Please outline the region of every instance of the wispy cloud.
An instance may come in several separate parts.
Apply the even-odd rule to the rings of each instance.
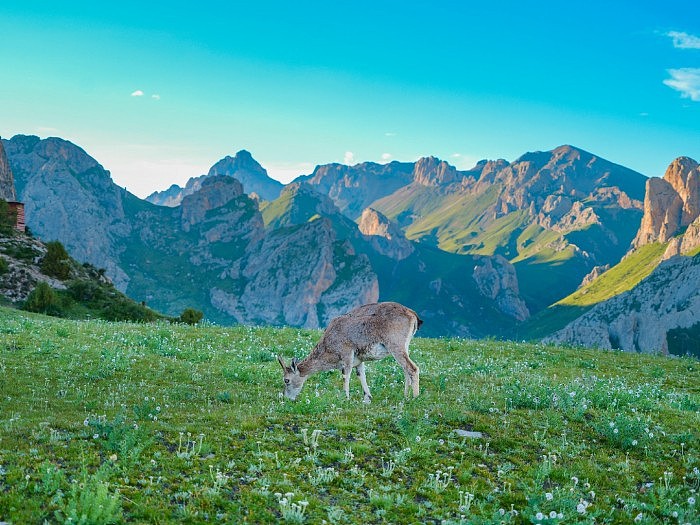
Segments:
[[[144,92],[141,90],[137,90],[131,93],[132,98],[133,97],[140,97],[144,96]]]
[[[390,162],[393,157],[394,156],[390,153],[383,153],[381,156],[381,160],[385,162]]]
[[[680,49],[700,49],[700,37],[688,34],[689,33],[675,31],[671,31],[665,34],[672,39],[674,47]]]
[[[681,93],[681,97],[690,99],[696,102],[700,102],[700,68],[682,68],[678,69],[671,69],[667,70],[671,78],[663,81],[664,84]]]
[[[386,132],[383,134],[387,137],[393,137],[397,135],[397,133],[393,132]]]
[[[160,100],[160,98],[161,98],[159,94],[153,94],[151,97],[151,98],[156,100]]]
[[[354,153],[350,151],[346,151],[344,155],[344,158],[343,163],[349,165],[353,163],[354,161]]]

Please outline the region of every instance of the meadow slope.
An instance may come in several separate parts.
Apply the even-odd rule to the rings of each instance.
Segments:
[[[274,354],[303,357],[314,345],[320,332],[291,329],[135,324],[61,320],[0,308],[0,523],[167,523],[171,522],[290,523],[700,523],[700,364],[696,360],[504,342],[417,338],[412,344],[412,358],[421,368],[421,397],[404,400],[402,371],[390,360],[368,365],[367,376],[375,401],[363,406],[359,382],[353,377],[350,401],[344,400],[339,372],[311,377],[296,404],[281,399],[281,373]],[[471,438],[456,434],[456,430],[476,433]]]

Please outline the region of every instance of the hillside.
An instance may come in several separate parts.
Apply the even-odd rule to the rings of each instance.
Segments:
[[[349,167],[319,167],[305,180],[332,199],[351,218],[356,219],[363,207],[371,207],[399,224],[408,238],[454,253],[480,255],[502,255],[515,266],[522,295],[532,313],[538,312],[577,289],[585,276],[596,266],[614,265],[625,255],[638,229],[641,218],[645,179],[643,175],[571,146],[562,146],[551,151],[528,153],[511,163],[504,160],[482,161],[468,171],[459,171],[445,161],[432,157],[423,158],[412,164],[391,163],[383,166],[365,163]],[[369,190],[383,187],[383,192]],[[541,286],[545,279],[549,286]]]
[[[647,181],[644,203],[644,215],[630,251],[623,260],[575,292],[528,321],[521,329],[530,337],[541,337],[552,333],[551,340],[604,348],[617,348],[629,351],[657,351],[700,356],[700,347],[697,335],[700,324],[700,307],[694,304],[700,300],[697,287],[700,243],[700,168],[694,159],[680,157],[671,163],[662,178],[651,178]]]
[[[700,377],[695,360],[497,342],[418,338],[411,343],[411,356],[421,368],[421,394],[416,400],[404,401],[401,370],[390,360],[369,364],[367,376],[374,397],[371,406],[363,405],[359,381],[351,379],[351,401],[345,401],[337,372],[312,376],[296,404],[281,400],[282,376],[274,354],[303,356],[321,335],[317,331],[240,327],[223,328],[66,321],[0,309],[0,434],[0,521],[14,523],[64,522],[86,513],[95,522],[375,523],[581,523],[700,523],[698,504]]]
[[[4,143],[17,180],[17,191],[26,205],[28,225],[39,238],[59,239],[73,256],[104,269],[120,291],[173,317],[190,307],[203,311],[208,320],[223,324],[233,323],[287,325],[311,328],[325,325],[335,316],[358,305],[379,300],[399,300],[412,305],[422,317],[433,320],[425,329],[432,335],[484,336],[505,334],[530,314],[519,297],[517,278],[506,260],[448,254],[429,246],[414,250],[403,238],[404,249],[413,255],[401,260],[378,232],[360,233],[359,225],[343,215],[331,199],[319,195],[306,183],[289,184],[278,198],[263,203],[247,194],[244,186],[236,177],[239,172],[265,174],[246,151],[220,161],[174,207],[157,206],[132,195],[112,182],[110,173],[79,147],[61,139],[17,136]]]

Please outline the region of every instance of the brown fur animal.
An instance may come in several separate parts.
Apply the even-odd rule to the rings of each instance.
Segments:
[[[355,368],[363,389],[365,403],[371,402],[371,396],[365,375],[364,362],[378,360],[392,354],[405,372],[405,396],[411,389],[415,398],[419,393],[419,368],[409,357],[409,345],[410,341],[422,323],[416,312],[398,303],[392,302],[366,304],[332,320],[317,345],[307,357],[300,361],[293,359],[288,367],[281,356],[276,356],[284,372],[284,395],[291,400],[295,400],[308,377],[316,372],[339,369],[343,372],[345,394],[349,400],[349,381],[352,368]]]

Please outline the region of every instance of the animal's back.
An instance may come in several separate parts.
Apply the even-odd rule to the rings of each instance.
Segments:
[[[386,345],[395,344],[402,344],[406,339],[411,337],[421,322],[416,313],[412,310],[398,303],[392,302],[382,302],[369,304],[358,307],[351,311],[332,320],[324,335],[325,343],[330,346],[350,344],[359,349],[367,349],[372,345],[378,343]]]

